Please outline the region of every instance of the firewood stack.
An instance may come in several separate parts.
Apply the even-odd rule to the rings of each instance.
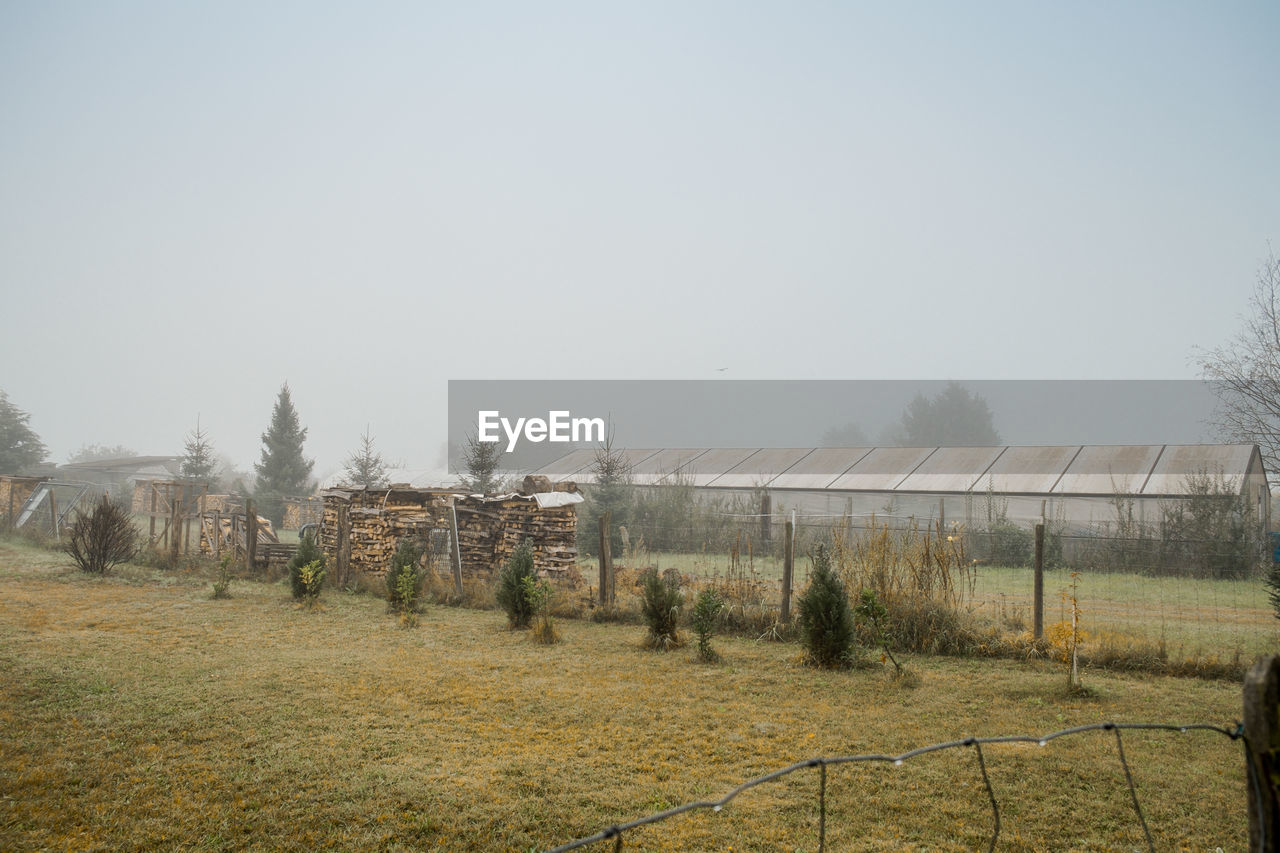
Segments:
[[[201,531],[199,549],[202,554],[238,554],[244,552],[246,545],[246,536],[244,528],[244,514],[242,510],[238,515],[215,512],[201,513]],[[257,516],[257,539],[259,545],[278,544],[278,539],[269,520],[261,516]]]
[[[460,560],[464,576],[491,577],[526,537],[533,541],[535,565],[543,575],[563,575],[576,560],[576,513],[574,505],[540,508],[536,500],[513,495],[497,498],[457,495],[444,491],[397,487],[387,490],[337,489],[326,492],[320,543],[325,553],[336,557],[344,546],[349,549],[349,569],[375,575],[386,573],[399,542],[409,536],[428,537],[432,531],[451,531],[456,511]]]
[[[22,477],[5,475],[0,477],[0,520],[7,522],[14,520],[38,485],[47,478]]]
[[[207,494],[199,497],[198,504],[200,513],[208,513],[217,512],[227,514],[244,512],[244,502],[240,496],[227,494],[223,495]]]
[[[306,524],[321,522],[324,505],[322,499],[315,497],[285,497],[284,510],[281,527],[282,530],[299,530]]]
[[[459,502],[459,538],[464,547],[462,561],[465,570],[471,562],[482,573],[490,573],[508,560],[522,541],[531,540],[534,556],[534,563],[540,574],[555,576],[563,574],[577,560],[576,539],[576,510],[574,506],[539,508],[535,501],[511,497],[500,501],[488,500],[478,507],[469,506],[475,499],[469,498]],[[475,526],[485,528],[486,536],[473,535],[474,545],[469,561],[467,534],[463,532],[464,508],[466,518],[475,520]]]

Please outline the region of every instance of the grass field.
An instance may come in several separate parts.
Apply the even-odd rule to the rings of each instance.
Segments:
[[[430,607],[416,628],[402,628],[373,597],[329,591],[312,613],[294,606],[284,585],[236,581],[232,600],[211,600],[209,578],[126,567],[102,580],[67,569],[58,554],[0,541],[0,850],[284,849],[539,850],[672,805],[723,793],[748,778],[817,755],[888,752],[969,736],[1037,734],[1100,721],[1230,724],[1241,715],[1238,684],[1085,672],[1088,695],[1068,694],[1060,665],[912,657],[916,687],[893,680],[881,669],[826,673],[801,666],[797,646],[720,637],[721,665],[696,665],[691,650],[646,652],[637,626],[562,620],[563,643],[546,648],[507,628],[497,612]],[[1128,850],[1143,845],[1111,734],[1100,732],[1039,746],[989,746],[984,753],[1001,809],[1001,850]],[[992,817],[972,751],[958,750],[891,766],[832,767],[828,773],[828,849],[887,850],[984,848]],[[1241,746],[1216,733],[1125,733],[1125,748],[1158,849],[1241,850],[1247,841]],[[626,850],[816,850],[817,772],[808,772],[752,790],[718,814],[698,813],[628,834]]]

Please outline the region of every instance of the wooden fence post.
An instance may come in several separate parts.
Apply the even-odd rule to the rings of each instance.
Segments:
[[[1245,677],[1243,688],[1243,719],[1247,748],[1246,784],[1249,819],[1250,850],[1254,852],[1275,850],[1280,839],[1280,800],[1277,793],[1280,788],[1280,657],[1272,656],[1257,662]]]
[[[451,505],[451,527],[452,541],[451,554],[453,566],[452,567],[456,594],[461,602],[464,595],[463,577],[461,560],[459,532],[457,518],[456,505]]]
[[[245,524],[246,569],[251,573],[255,572],[256,555],[258,534],[257,529],[257,518],[254,504],[251,499],[246,499]]]
[[[1045,531],[1044,523],[1036,523],[1034,530],[1034,578],[1033,601],[1033,632],[1036,639],[1043,639],[1044,623],[1044,594],[1043,583]]]
[[[170,516],[169,525],[170,535],[169,544],[173,568],[177,568],[178,559],[181,548],[181,499],[171,494],[170,503]]]
[[[791,589],[793,584],[794,564],[794,520],[789,520],[785,523],[784,556],[782,586],[781,613],[781,622],[785,624],[789,623],[790,619]]]
[[[49,496],[51,516],[51,530],[52,534],[55,539],[59,538],[59,531],[57,518],[56,497],[51,487],[49,491]]]
[[[607,511],[598,518],[599,546],[598,552],[599,572],[599,603],[604,606],[613,603],[613,571],[611,555],[610,533],[611,513]]]
[[[771,496],[767,491],[762,494],[760,510],[761,522],[760,536],[763,544],[770,544],[772,537],[772,527]]]

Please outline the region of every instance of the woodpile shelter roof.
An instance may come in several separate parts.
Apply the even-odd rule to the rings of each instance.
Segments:
[[[683,481],[699,487],[744,489],[753,488],[893,492],[917,494],[995,491],[1004,494],[1062,495],[1111,495],[1119,492],[1145,496],[1175,496],[1188,493],[1189,479],[1202,474],[1221,479],[1226,487],[1241,491],[1247,479],[1265,476],[1256,445],[1227,445],[1093,445],[968,447],[734,448],[621,449],[632,468],[632,481],[641,486]],[[592,483],[596,450],[578,449],[534,472],[552,479]]]

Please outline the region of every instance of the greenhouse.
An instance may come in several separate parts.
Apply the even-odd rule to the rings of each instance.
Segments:
[[[1195,497],[1230,498],[1235,514],[1258,534],[1270,528],[1270,492],[1260,453],[1256,445],[1070,445],[1066,446],[622,449],[635,486],[645,488],[679,484],[693,489],[701,497],[775,516],[793,512],[804,517],[878,517],[903,523],[983,528],[998,520],[1025,526],[1043,520],[1063,531],[1114,534],[1129,527],[1154,525]],[[597,449],[578,449],[535,471],[555,481],[570,480],[589,487],[593,483]]]

